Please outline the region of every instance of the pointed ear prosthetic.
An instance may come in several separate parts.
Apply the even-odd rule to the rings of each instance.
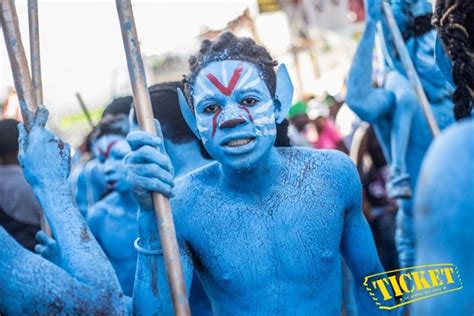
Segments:
[[[288,71],[285,65],[281,64],[277,70],[276,79],[275,100],[279,100],[275,105],[277,106],[276,110],[276,122],[281,123],[286,117],[290,108],[293,96],[293,85],[290,78]],[[278,106],[279,102],[279,108]]]
[[[181,111],[182,114],[187,124],[199,140],[200,138],[201,140],[197,127],[196,118],[189,105],[184,94],[180,88],[177,88],[178,99]]]

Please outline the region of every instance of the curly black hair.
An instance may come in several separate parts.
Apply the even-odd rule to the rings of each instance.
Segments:
[[[193,85],[198,74],[205,66],[212,62],[228,60],[236,60],[248,62],[254,64],[257,68],[261,77],[266,83],[272,98],[275,94],[276,80],[276,75],[274,67],[278,64],[271,56],[265,48],[255,43],[251,38],[243,37],[237,37],[229,31],[219,36],[215,41],[205,40],[201,41],[201,46],[199,52],[189,58],[189,66],[190,72],[183,81],[187,98],[190,106],[193,107]]]
[[[437,0],[435,11],[432,22],[433,22],[444,45],[445,50],[452,61],[452,76],[456,89],[453,95],[454,107],[454,113],[456,120],[466,117],[470,117],[474,101],[474,1],[470,0]]]

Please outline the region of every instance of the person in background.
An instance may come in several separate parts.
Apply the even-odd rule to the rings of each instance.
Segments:
[[[288,129],[288,135],[291,141],[294,146],[307,147],[311,147],[311,146],[306,139],[305,128],[309,121],[309,119],[306,113],[307,109],[307,103],[303,101],[299,101],[292,105],[289,111],[288,116],[289,121],[290,125]]]
[[[307,113],[309,120],[309,122],[306,127],[306,137],[313,147],[317,149],[334,149],[339,150],[347,154],[349,153],[348,149],[345,144],[342,137],[336,128],[330,116],[330,108],[324,103],[320,103],[314,99],[308,103]]]
[[[14,237],[16,241],[26,248],[32,251],[35,245],[35,235],[40,229],[41,207],[36,199],[30,186],[26,181],[17,159],[19,147],[18,144],[18,132],[17,125],[19,122],[13,119],[0,120],[0,224],[8,233]]]
[[[128,131],[128,117],[123,114],[107,114],[97,126],[92,136],[95,155],[100,163],[102,168],[109,193],[90,208],[87,213],[87,222],[92,232],[103,249],[113,266],[125,295],[132,295],[135,275],[137,254],[133,247],[133,243],[138,235],[138,230],[136,220],[138,205],[132,193],[123,164],[123,159],[131,150],[126,140],[126,135]]]
[[[386,183],[389,178],[389,168],[375,134],[373,127],[364,122],[355,132],[350,154],[357,167],[362,181],[363,189],[363,211],[368,221],[372,231],[381,262],[386,271],[398,269],[398,257],[395,244],[395,234],[397,206],[395,200],[389,198],[387,194]]]
[[[92,136],[95,132],[95,128],[85,137],[84,141],[76,152],[75,156],[79,156],[72,160],[75,161],[71,171],[70,180],[72,190],[75,200],[77,206],[85,218],[88,209],[106,195],[110,192],[107,187],[103,171],[92,148]],[[103,118],[108,115],[116,115],[121,114],[128,115],[133,99],[131,96],[115,98],[111,103],[106,106],[102,115]]]

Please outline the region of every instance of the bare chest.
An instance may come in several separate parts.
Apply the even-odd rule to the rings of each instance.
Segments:
[[[313,194],[301,195],[301,191],[297,192],[282,190],[263,198],[256,197],[247,199],[239,196],[221,197],[217,199],[209,196],[206,202],[200,201],[196,204],[200,209],[188,224],[193,227],[189,242],[198,271],[213,284],[222,290],[245,291],[249,288],[259,287],[278,286],[284,284],[302,285],[315,290],[314,284],[321,275],[328,275],[335,267],[339,257],[339,247],[344,221],[344,211],[342,201],[317,196]]]

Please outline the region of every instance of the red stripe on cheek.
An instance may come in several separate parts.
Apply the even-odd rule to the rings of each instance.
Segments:
[[[248,108],[244,106],[240,106],[238,107],[245,111],[248,115],[249,119],[253,124],[254,122],[253,117],[250,112]]]
[[[212,119],[212,137],[214,137],[217,127],[217,121],[218,117],[221,112],[221,111],[220,107],[215,113]]]
[[[212,73],[207,74],[207,77],[211,82],[220,92],[226,96],[230,96],[234,89],[240,77],[243,70],[243,66],[242,64],[238,64],[238,65],[234,71],[231,79],[228,86],[227,87],[222,84]]]

